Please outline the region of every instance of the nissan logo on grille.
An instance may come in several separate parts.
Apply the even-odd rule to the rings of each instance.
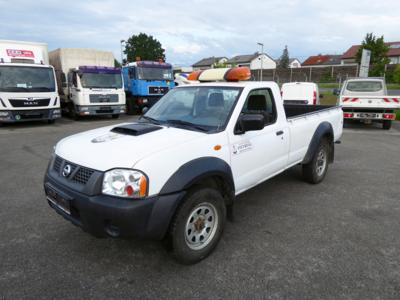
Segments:
[[[71,165],[68,164],[64,166],[62,173],[63,177],[68,177],[70,175],[71,171],[72,170]]]

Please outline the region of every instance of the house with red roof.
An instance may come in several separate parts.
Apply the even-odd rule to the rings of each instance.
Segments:
[[[302,64],[302,66],[306,67],[310,67],[325,66],[323,67],[330,66],[336,66],[341,64],[341,55],[326,55],[318,54],[320,55],[311,56],[306,59]]]
[[[387,56],[390,60],[391,65],[392,64],[400,64],[400,41],[396,42],[390,42],[384,43],[389,46],[389,50],[387,54]],[[353,45],[342,55],[341,60],[343,64],[354,63],[356,62],[356,55],[361,45]]]

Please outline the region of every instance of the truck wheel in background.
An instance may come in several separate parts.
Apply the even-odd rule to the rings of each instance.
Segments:
[[[223,197],[217,190],[206,187],[198,187],[191,190],[186,197],[182,205],[177,209],[169,230],[169,244],[172,249],[172,254],[177,261],[183,264],[194,264],[207,257],[217,245],[222,235],[226,217],[226,208]]]
[[[328,141],[325,139],[323,139],[320,144],[311,161],[307,164],[303,164],[303,175],[306,181],[310,183],[315,184],[320,183],[324,178],[326,174],[328,169],[329,155],[330,150]]]
[[[392,125],[392,121],[388,120],[384,120],[382,124],[383,129],[386,130],[390,130]]]
[[[126,106],[126,111],[128,115],[134,115],[136,112],[136,108],[134,104],[134,102],[132,98],[128,98],[130,99],[127,99]]]
[[[120,115],[118,114],[113,114],[112,117],[114,119],[118,119]]]
[[[75,109],[74,105],[72,102],[68,104],[68,109],[69,117],[74,120],[79,120],[79,116],[80,117],[77,113]]]
[[[51,119],[47,120],[48,124],[54,124],[55,123],[55,119]]]

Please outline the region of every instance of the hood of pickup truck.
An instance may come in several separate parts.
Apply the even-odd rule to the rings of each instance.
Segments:
[[[202,137],[206,134],[204,133],[172,127],[148,125],[150,130],[129,131],[129,127],[136,123],[125,123],[84,132],[67,137],[61,140],[57,145],[55,151],[57,155],[73,163],[100,171],[104,171],[115,168],[132,168],[136,163],[142,159],[160,151],[173,147],[179,147],[191,140]]]

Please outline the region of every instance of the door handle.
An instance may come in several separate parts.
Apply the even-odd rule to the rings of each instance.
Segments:
[[[280,130],[282,131],[278,131],[277,130],[276,135],[279,136],[284,134],[284,131]]]

